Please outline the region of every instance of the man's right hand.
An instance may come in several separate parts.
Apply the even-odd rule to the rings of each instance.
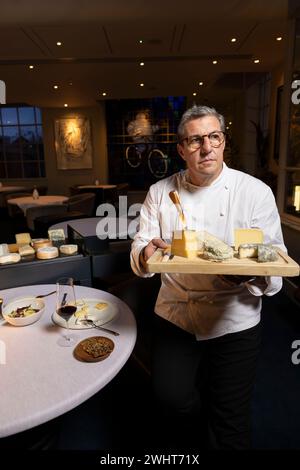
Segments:
[[[140,260],[145,267],[145,265],[147,260],[152,256],[155,251],[159,248],[163,249],[169,247],[167,246],[169,245],[160,238],[154,238],[144,247],[140,254]]]

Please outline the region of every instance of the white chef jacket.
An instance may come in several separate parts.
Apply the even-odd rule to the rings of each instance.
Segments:
[[[136,275],[149,278],[154,273],[147,273],[139,261],[140,251],[154,238],[158,237],[170,242],[174,228],[178,227],[178,214],[175,206],[169,198],[169,191],[178,190],[187,220],[188,228],[207,231],[230,245],[234,245],[234,228],[259,228],[264,232],[264,243],[269,243],[286,251],[283,240],[279,215],[274,197],[270,188],[261,181],[245,173],[228,168],[224,162],[222,171],[216,180],[209,186],[199,187],[190,183],[188,170],[182,171],[162,180],[151,186],[141,210],[139,230],[134,239],[131,251],[131,266]],[[282,277],[258,277],[253,281],[235,286],[230,285],[217,275],[162,273],[161,277],[162,283],[155,307],[155,312],[162,317],[188,332],[194,334],[198,340],[214,338],[230,333],[241,331],[254,326],[260,321],[261,297],[264,293],[269,296],[276,294],[282,287]]]

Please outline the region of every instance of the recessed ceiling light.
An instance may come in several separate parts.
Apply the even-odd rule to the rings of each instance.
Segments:
[[[140,83],[140,87],[143,87],[144,85],[144,83]]]
[[[65,102],[64,107],[68,107],[68,104],[66,103]]]
[[[199,86],[203,86],[204,84],[204,82],[200,81],[199,84]]]
[[[58,89],[58,85],[54,85],[53,87],[54,89]]]
[[[280,36],[276,37],[277,42],[278,41],[281,41],[283,39],[281,38],[283,37]]]
[[[261,61],[259,59],[255,59],[254,62],[256,64],[257,64]]]
[[[33,69],[35,67],[33,65],[29,65],[29,69]]]
[[[103,91],[102,96],[106,96],[107,94],[108,93],[104,92]]]
[[[217,60],[213,60],[213,63],[214,65],[218,63],[218,61]]]
[[[197,93],[195,92],[193,92],[193,96],[197,96]]]
[[[141,40],[140,38],[139,43],[142,44],[143,42],[142,38]]]
[[[232,39],[231,37],[231,42],[233,42],[233,43],[237,41],[237,40],[234,36]]]
[[[63,43],[59,41],[56,43],[57,46],[61,46],[62,44]]]
[[[144,62],[140,62],[139,66],[140,64],[140,66],[144,66]]]

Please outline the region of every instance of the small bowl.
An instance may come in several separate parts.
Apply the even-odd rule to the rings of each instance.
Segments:
[[[42,299],[38,299],[34,297],[23,297],[10,302],[3,307],[2,313],[5,320],[12,325],[17,326],[26,326],[34,323],[39,320],[41,316],[45,309],[45,303]],[[8,314],[19,308],[30,305],[33,308],[39,311],[32,313],[27,316],[23,317],[13,317]]]

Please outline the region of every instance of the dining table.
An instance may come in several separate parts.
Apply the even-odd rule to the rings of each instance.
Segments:
[[[53,292],[55,293],[44,297],[45,309],[40,319],[34,323],[23,327],[14,326],[2,320],[0,326],[0,438],[14,435],[47,422],[73,409],[103,389],[118,373],[125,364],[131,354],[136,342],[136,321],[133,313],[125,303],[108,292],[85,286],[75,286],[76,299],[86,302],[92,301],[108,304],[111,309],[110,314],[101,325],[119,333],[118,337],[95,328],[89,324],[79,329],[71,329],[76,345],[83,339],[98,336],[103,336],[113,341],[114,349],[108,357],[99,362],[85,362],[74,355],[74,346],[64,348],[58,344],[59,338],[65,335],[66,331],[61,322],[55,321],[56,284],[37,284],[35,285],[0,290],[0,294],[4,306],[17,298],[39,296]]]
[[[24,186],[10,185],[2,185],[4,184],[0,185],[0,207],[5,207],[6,203],[5,198],[5,194],[9,194],[10,193],[26,191],[29,189]]]
[[[36,198],[32,196],[18,197],[7,200],[7,204],[16,205],[23,211],[25,216],[27,209],[33,207],[41,205],[63,204],[65,202],[69,199],[67,196],[57,195],[43,195]]]

